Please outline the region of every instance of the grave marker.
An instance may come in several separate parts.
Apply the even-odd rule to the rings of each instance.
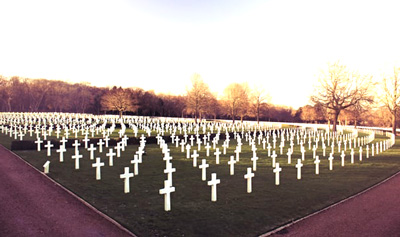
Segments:
[[[211,175],[211,179],[212,180],[208,181],[208,186],[211,186],[212,187],[211,194],[211,201],[213,201],[213,202],[217,201],[217,184],[220,184],[220,180],[218,178],[217,180],[217,175],[216,173],[212,173]],[[232,158],[233,160],[233,155]]]
[[[301,159],[298,159],[298,161],[295,167],[297,168],[297,179],[301,179],[301,167],[304,165],[301,163]]]
[[[43,164],[44,169],[44,173],[46,174],[50,173],[49,172],[50,161],[46,161],[44,165]]]
[[[244,175],[244,178],[247,179],[247,193],[251,193],[252,191],[252,178],[254,177],[254,173],[252,173],[251,168],[247,168],[247,174]]]
[[[171,201],[170,194],[173,192],[175,192],[175,187],[172,187],[169,181],[167,180],[165,180],[164,183],[164,188],[159,190],[159,193],[162,195],[164,195],[164,210],[166,211],[170,211],[171,209]]]
[[[124,193],[129,193],[130,191],[130,184],[129,179],[135,176],[134,175],[134,174],[129,172],[129,167],[125,167],[124,170],[124,174],[121,174],[120,177],[122,179],[124,179]]]
[[[96,180],[101,180],[101,167],[104,166],[104,162],[100,162],[100,158],[98,156],[96,159],[96,162],[92,164],[92,167],[96,168]]]
[[[202,171],[202,181],[206,181],[206,170],[209,166],[210,165],[206,163],[206,159],[202,159],[202,163],[199,167]]]
[[[280,175],[279,175],[282,170],[283,169],[279,167],[279,163],[276,163],[276,167],[273,171],[275,174],[275,185],[279,185],[280,183]]]

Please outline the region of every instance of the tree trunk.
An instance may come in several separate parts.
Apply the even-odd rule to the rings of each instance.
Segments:
[[[336,132],[337,130],[337,123],[338,117],[340,113],[340,111],[336,111],[334,112],[333,127],[333,132]]]
[[[231,112],[233,124],[235,123],[235,117],[234,110],[233,107]]]
[[[122,118],[122,115],[123,111],[121,109],[119,112],[119,118]]]
[[[259,124],[259,113],[260,109],[259,108],[259,104],[257,107],[257,124]]]
[[[396,137],[396,126],[397,128],[396,124],[397,126],[396,117],[397,111],[395,110],[392,115],[392,132]]]

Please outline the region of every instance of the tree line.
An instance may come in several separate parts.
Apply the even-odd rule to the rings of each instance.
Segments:
[[[113,113],[148,116],[183,117],[198,119],[219,119],[244,120],[288,122],[332,123],[334,132],[337,124],[348,125],[382,126],[387,127],[392,126],[393,132],[397,126],[397,121],[399,116],[400,94],[400,68],[395,67],[392,74],[383,76],[382,81],[378,83],[374,82],[371,76],[358,73],[349,69],[344,65],[337,62],[329,65],[327,69],[320,74],[318,81],[310,98],[310,103],[296,110],[290,107],[270,104],[270,95],[260,86],[249,87],[248,83],[232,83],[227,86],[221,95],[212,93],[199,74],[195,73],[191,78],[191,85],[187,90],[185,95],[175,95],[157,94],[152,91],[146,91],[140,88],[126,88],[116,87],[108,88],[91,86],[87,83],[68,83],[63,81],[23,78],[15,76],[10,78],[0,76],[0,110],[8,112],[67,112],[100,114]]]
[[[116,113],[133,115],[148,116],[182,117],[191,118],[214,119],[231,119],[232,113],[232,108],[235,113],[235,118],[254,120],[259,119],[265,121],[278,121],[299,122],[300,120],[291,107],[273,105],[264,100],[259,97],[257,107],[254,111],[250,106],[250,99],[246,102],[243,97],[236,100],[231,109],[227,110],[226,105],[223,100],[217,98],[215,94],[212,94],[199,75],[195,74],[194,78],[198,78],[199,83],[207,87],[207,95],[203,95],[203,100],[198,104],[197,111],[193,100],[192,89],[188,90],[187,95],[177,95],[157,94],[153,91],[146,91],[140,88],[102,87],[96,87],[86,83],[69,83],[64,81],[54,80],[24,78],[16,76],[8,78],[0,75],[0,111],[5,112],[58,112],[91,113],[95,114]],[[250,91],[247,85],[234,83],[229,87],[243,90],[249,99]],[[258,110],[257,114],[252,112]]]

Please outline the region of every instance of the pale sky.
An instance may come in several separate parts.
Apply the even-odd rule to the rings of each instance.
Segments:
[[[400,65],[400,1],[396,0],[263,0],[141,0],[70,0],[66,1],[48,0],[0,0],[0,75],[66,80],[72,82],[88,82],[96,86],[109,86],[138,87],[158,93],[184,94],[193,73],[199,73],[212,91],[221,94],[226,86],[233,82],[248,82],[250,86],[263,87],[272,97],[272,103],[297,107],[307,104],[320,70],[330,62],[339,60],[353,69],[379,77],[384,71]]]

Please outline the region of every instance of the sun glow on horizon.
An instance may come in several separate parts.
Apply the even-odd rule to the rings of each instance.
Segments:
[[[271,96],[271,103],[296,107],[306,105],[320,71],[327,63],[339,60],[349,68],[378,77],[400,63],[400,36],[396,31],[400,17],[397,11],[400,3],[393,1],[323,1],[309,0],[299,2],[294,0],[280,1],[276,0],[266,1],[188,1],[178,0],[168,4],[163,1],[90,1],[1,1],[0,21],[3,36],[0,40],[1,63],[0,75],[63,80],[74,82],[87,81],[96,86],[111,86],[138,87],[147,90],[153,90],[157,93],[184,94],[193,73],[199,73],[212,91],[221,94],[227,85],[234,82],[247,82],[251,85],[262,85]]]

